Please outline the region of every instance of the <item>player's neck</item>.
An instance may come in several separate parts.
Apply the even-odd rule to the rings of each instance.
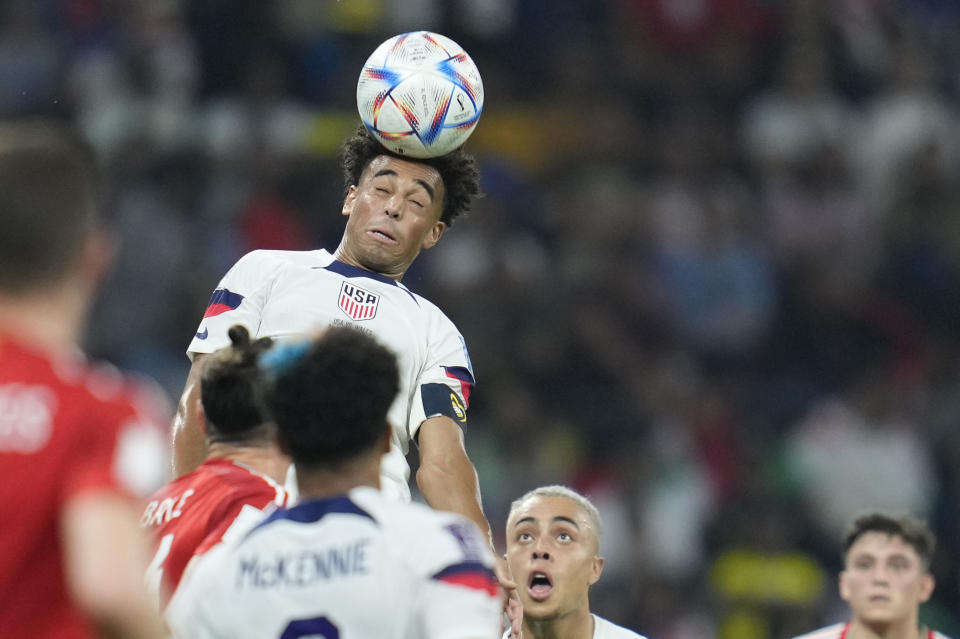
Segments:
[[[594,632],[594,619],[588,610],[579,610],[575,613],[545,620],[538,620],[525,616],[523,622],[523,636],[527,639],[592,639]]]
[[[858,619],[854,619],[851,623],[850,629],[847,635],[847,639],[925,639],[925,634],[920,627],[917,615],[912,615],[911,617],[891,624],[875,625],[868,624]]]
[[[44,293],[21,296],[0,295],[0,331],[42,350],[55,353],[62,352],[75,348],[80,337],[83,313],[85,309],[82,297],[65,287],[61,287]]]
[[[400,272],[389,272],[377,271],[367,267],[356,257],[347,244],[345,237],[334,253],[334,258],[338,261],[351,266],[376,273],[383,276],[388,277],[397,281],[401,281],[409,264]]]
[[[354,488],[361,486],[380,488],[380,455],[369,455],[337,465],[324,468],[303,468],[295,464],[297,475],[297,484],[300,500],[315,499],[327,499],[345,494]]]
[[[289,457],[284,454],[273,444],[256,445],[231,444],[219,442],[214,442],[209,444],[207,459],[221,459],[235,462],[271,479],[281,485],[285,483],[287,471],[290,463]]]

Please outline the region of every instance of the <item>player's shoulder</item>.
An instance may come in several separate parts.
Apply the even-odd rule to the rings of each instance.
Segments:
[[[416,301],[418,307],[422,313],[438,322],[446,323],[452,326],[452,322],[442,310],[432,301],[420,294],[411,290],[402,284],[398,285]]]
[[[839,639],[843,634],[843,632],[847,625],[846,623],[841,622],[817,629],[807,633],[795,637],[792,639]]]
[[[148,378],[121,371],[110,364],[89,359],[78,350],[55,353],[46,353],[8,339],[0,340],[0,403],[14,412],[23,411],[35,417],[36,428],[7,432],[0,448],[27,454],[41,453],[80,463],[93,457],[75,456],[79,447],[88,455],[111,454],[113,461],[111,472],[113,482],[132,494],[144,496],[161,485],[165,471],[164,441],[166,425],[172,412],[172,404],[156,382]]]
[[[593,639],[645,639],[645,637],[596,615],[592,614],[595,623]]]
[[[280,267],[284,266],[325,267],[333,258],[327,251],[320,249],[316,250],[302,251],[271,249],[257,249],[244,254],[237,262],[235,268],[245,268]]]
[[[105,410],[135,413],[143,419],[160,423],[169,418],[172,412],[172,406],[168,398],[157,382],[144,375],[121,370],[108,362],[89,359],[79,350],[49,354],[4,338],[0,343],[0,357],[4,362],[4,367],[13,372],[11,378],[25,387],[43,388],[61,398],[69,397],[71,406],[78,410],[88,411],[95,407],[100,407]]]
[[[492,559],[483,536],[474,523],[457,513],[435,510],[421,503],[402,503],[389,499],[378,491],[366,488],[358,488],[350,491],[349,496],[352,501],[369,513],[386,535],[395,541],[395,547],[403,549],[403,553],[415,562],[420,562],[425,570],[429,570],[434,563],[439,564],[461,557],[465,552],[482,562]]]
[[[372,520],[376,521],[379,526],[390,530],[392,534],[402,534],[411,533],[419,528],[437,526],[441,519],[437,512],[422,504],[416,503],[403,503],[386,497],[382,492],[366,487],[357,487],[348,492],[348,498],[361,509],[369,514]]]
[[[154,499],[158,498],[162,499],[171,495],[179,495],[188,489],[194,494],[215,494],[223,501],[244,500],[253,495],[280,495],[284,492],[282,486],[268,478],[242,465],[226,459],[214,459],[206,461],[192,471],[174,480],[155,493]]]

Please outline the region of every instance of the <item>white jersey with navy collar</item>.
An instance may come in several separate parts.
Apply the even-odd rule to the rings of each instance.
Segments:
[[[278,510],[240,538],[224,542],[190,565],[168,608],[166,618],[175,638],[182,639],[287,638],[312,637],[376,637],[380,639],[487,639],[499,633],[502,608],[499,587],[492,569],[494,558],[477,526],[460,515],[432,510],[421,504],[399,504],[370,487],[360,487],[339,498],[305,501],[289,509]]]
[[[594,621],[594,631],[591,639],[646,639],[646,638],[632,631],[591,613]],[[509,639],[510,633],[509,627],[502,635],[502,639]]]
[[[400,391],[387,416],[393,427],[392,446],[381,467],[383,493],[402,501],[410,501],[409,468],[405,457],[419,427],[426,418],[446,414],[464,427],[470,391],[475,381],[465,342],[453,323],[433,304],[391,278],[337,261],[323,249],[312,251],[256,250],[244,256],[228,271],[215,290],[195,336],[188,348],[188,354],[209,353],[229,345],[228,328],[236,324],[244,325],[254,338],[268,336],[278,339],[306,336],[333,325],[348,326],[369,334],[396,354],[400,372]]]
[[[857,639],[855,635],[851,630],[851,622],[834,624],[796,637],[793,639]],[[921,628],[920,637],[923,639],[950,639],[943,634],[928,628]]]

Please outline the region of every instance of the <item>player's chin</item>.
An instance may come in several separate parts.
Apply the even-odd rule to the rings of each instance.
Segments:
[[[550,621],[559,617],[560,615],[558,606],[554,603],[548,600],[538,601],[532,600],[527,596],[522,596],[521,600],[523,607],[523,618],[539,622]]]
[[[528,609],[535,609],[540,610],[545,613],[555,606],[556,597],[555,592],[552,588],[549,592],[540,592],[536,593],[532,592],[527,588],[521,588],[517,590],[525,612]]]
[[[894,606],[885,604],[883,605],[868,605],[857,615],[867,623],[886,623],[903,616],[904,612],[897,610]]]

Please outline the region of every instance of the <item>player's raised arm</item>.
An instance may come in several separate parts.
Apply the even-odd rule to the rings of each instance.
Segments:
[[[493,543],[490,525],[483,511],[477,473],[464,447],[463,431],[454,420],[444,415],[438,415],[427,419],[420,427],[417,434],[420,454],[420,464],[416,474],[417,486],[429,505],[435,509],[455,512],[465,516],[477,525],[497,559],[494,570],[503,592],[505,611],[511,599],[516,609],[520,607],[515,593],[516,584],[511,577],[504,559],[497,553]]]
[[[416,476],[418,487],[429,505],[435,509],[456,512],[465,516],[476,524],[488,540],[492,539],[490,525],[483,513],[477,473],[465,450],[463,432],[458,424],[444,414],[427,419],[419,428],[417,438],[419,447],[420,463]]]

